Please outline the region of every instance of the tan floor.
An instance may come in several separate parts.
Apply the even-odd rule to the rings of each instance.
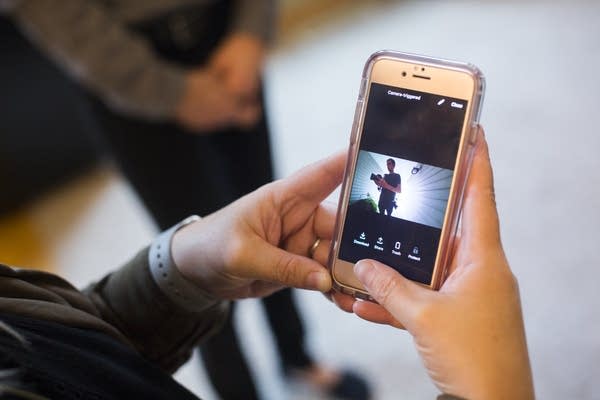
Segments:
[[[48,270],[52,270],[51,265],[51,250],[45,240],[37,231],[35,222],[28,211],[24,210],[4,217],[0,219],[0,258],[2,262],[11,265],[29,266],[34,267],[41,268],[41,266]]]
[[[73,227],[82,222],[82,216],[89,212],[89,207],[106,187],[119,178],[111,168],[103,166],[52,190],[31,204],[25,206],[12,214],[0,218],[0,260],[6,264],[24,266],[55,272],[60,271],[56,258],[56,248],[69,234]]]

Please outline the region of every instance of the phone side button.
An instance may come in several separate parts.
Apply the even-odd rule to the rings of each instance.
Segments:
[[[470,130],[470,138],[469,142],[472,146],[473,145],[476,143],[477,138],[477,134],[479,125],[477,124],[472,124]]]
[[[359,126],[360,124],[361,116],[362,112],[363,102],[362,100],[358,100],[357,103],[354,116],[354,120],[352,125],[351,132],[350,145],[355,144],[357,139]]]
[[[364,77],[361,81],[359,89],[359,94],[358,96],[359,100],[363,100],[366,91],[366,87],[367,81]]]

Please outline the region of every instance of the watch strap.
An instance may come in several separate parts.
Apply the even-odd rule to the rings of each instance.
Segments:
[[[199,312],[215,304],[219,300],[205,292],[192,282],[183,276],[176,266],[171,253],[171,246],[173,237],[176,232],[190,224],[201,219],[198,215],[192,215],[169,229],[163,232],[154,240],[150,246],[148,258],[150,271],[154,281],[161,290],[173,303],[186,310],[194,312]]]

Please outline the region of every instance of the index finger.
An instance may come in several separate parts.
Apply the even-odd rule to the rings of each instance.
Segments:
[[[359,300],[347,294],[339,292],[334,292],[332,295],[332,299],[337,306],[344,311],[356,314],[360,318],[371,322],[393,326],[400,329],[405,329],[403,325],[398,321],[384,308],[379,304],[368,301]]]
[[[492,246],[496,246],[500,243],[499,222],[496,207],[493,179],[493,174],[486,140],[481,126],[478,132],[477,142],[471,171],[467,185],[463,209],[463,217],[461,230],[462,239],[471,250],[488,249]]]
[[[405,330],[406,329],[398,320],[394,318],[392,314],[379,304],[366,301],[356,300],[353,305],[352,310],[359,317],[368,321],[392,326],[396,328]]]
[[[313,223],[315,235],[321,239],[330,239],[333,237],[334,231],[337,208],[335,204],[329,202],[325,202],[320,204],[315,213],[314,223]]]
[[[297,255],[277,247],[263,240],[259,240],[246,242],[239,252],[241,256],[232,263],[238,268],[237,274],[247,278],[275,283],[285,286],[324,292],[330,291],[332,284],[331,277],[326,268],[316,261],[304,256]]]

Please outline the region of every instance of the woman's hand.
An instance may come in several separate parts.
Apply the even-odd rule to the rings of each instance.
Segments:
[[[406,279],[394,270],[373,260],[364,260],[356,263],[355,274],[378,304],[356,300],[337,293],[333,298],[340,307],[365,319],[406,329],[413,336],[416,347],[432,380],[441,391],[469,399],[532,399],[534,394],[517,283],[506,260],[500,239],[498,218],[495,204],[492,173],[487,146],[482,132],[480,131],[464,202],[460,236],[456,241],[448,278],[439,291],[433,291]]]
[[[316,239],[330,240],[333,234],[335,211],[320,204],[341,182],[346,158],[345,153],[341,153],[302,169],[290,177],[265,186],[176,233],[172,242],[172,252],[175,263],[184,276],[215,297],[225,299],[233,299],[268,295],[284,286],[290,286],[326,292],[331,289],[331,279],[328,270],[321,264],[311,258],[309,252]]]

